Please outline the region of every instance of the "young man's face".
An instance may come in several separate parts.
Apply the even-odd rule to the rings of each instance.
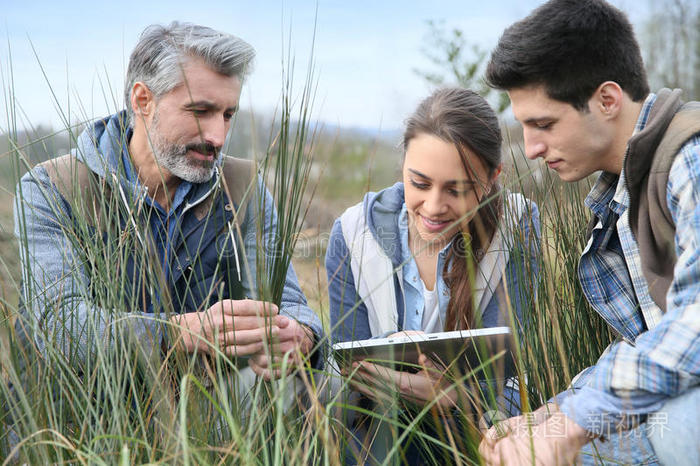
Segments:
[[[510,97],[515,118],[521,123],[523,130],[526,156],[533,160],[539,157],[565,181],[577,181],[599,170],[604,170],[609,164],[612,154],[614,127],[601,117],[595,106],[589,111],[579,112],[572,105],[549,98],[542,86],[513,89],[507,92]]]
[[[196,183],[205,182],[211,178],[216,160],[223,145],[230,126],[232,117],[237,109],[241,88],[240,80],[237,76],[230,77],[219,74],[201,61],[193,60],[184,65],[184,83],[157,99],[155,112],[150,124],[149,135],[155,157],[161,167],[180,179]]]

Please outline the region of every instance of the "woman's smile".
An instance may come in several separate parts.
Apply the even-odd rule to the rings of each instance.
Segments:
[[[432,232],[439,232],[449,226],[453,221],[448,219],[436,219],[427,217],[419,214],[419,216],[422,221],[424,228]]]

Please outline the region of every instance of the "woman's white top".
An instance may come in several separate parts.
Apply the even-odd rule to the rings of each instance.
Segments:
[[[424,308],[422,318],[422,330],[426,333],[444,332],[444,323],[441,318],[437,292],[437,286],[432,290],[428,290],[422,279],[421,282],[423,288]]]

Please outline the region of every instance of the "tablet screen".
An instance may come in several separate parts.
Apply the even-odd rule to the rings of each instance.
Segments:
[[[346,367],[356,360],[366,360],[402,370],[418,371],[418,357],[422,352],[440,365],[465,374],[469,372],[482,373],[487,366],[499,366],[503,370],[507,366],[512,366],[512,356],[510,351],[512,336],[509,327],[494,327],[481,329],[425,334],[409,334],[376,339],[349,341],[333,345],[334,356],[341,367]]]

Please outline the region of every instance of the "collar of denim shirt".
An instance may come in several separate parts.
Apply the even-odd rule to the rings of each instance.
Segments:
[[[147,193],[145,199],[149,206],[154,207],[160,216],[170,217],[178,212],[191,191],[192,183],[182,180],[178,186],[169,212],[166,212],[164,208],[158,203],[153,200]],[[130,126],[124,134],[124,140],[122,154],[122,160],[125,176],[128,182],[137,188],[137,192],[141,192],[143,188],[134,169],[128,149],[130,140],[133,135],[133,130]]]
[[[405,310],[404,319],[404,330],[422,330],[422,319],[424,308],[423,286],[416,262],[410,249],[408,239],[408,219],[407,210],[405,202],[398,217],[398,226],[401,244],[402,272]],[[438,301],[440,317],[444,322],[450,294],[442,275],[447,253],[454,239],[440,250],[437,263],[435,288],[438,293]]]

